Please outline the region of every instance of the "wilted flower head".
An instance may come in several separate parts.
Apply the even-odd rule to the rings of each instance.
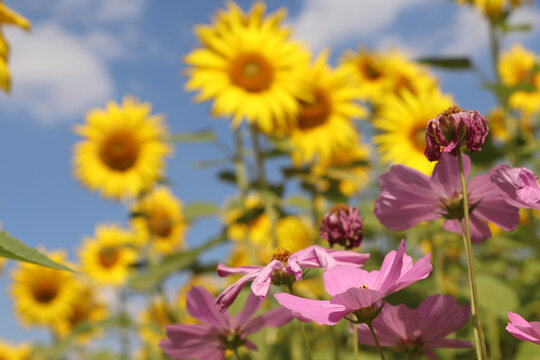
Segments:
[[[456,149],[465,145],[470,152],[481,150],[489,130],[488,126],[488,122],[478,111],[474,110],[466,111],[454,105],[442,113],[428,123],[426,131],[426,144],[425,155],[428,160],[433,161],[439,160],[441,153],[446,152],[456,155]]]
[[[507,325],[506,330],[512,334],[515,337],[521,340],[531,341],[536,344],[540,345],[540,322],[529,322],[519,315],[515,313],[510,312],[506,314],[508,315],[510,321]]]
[[[381,269],[369,272],[365,270],[348,266],[337,266],[326,271],[323,276],[326,291],[333,297],[329,300],[313,300],[295,296],[285,293],[275,294],[276,298],[281,305],[291,310],[294,316],[303,321],[314,321],[319,324],[334,325],[346,316],[352,313],[360,321],[370,321],[375,318],[383,305],[382,299],[386,296],[403,288],[419,280],[426,278],[432,270],[429,254],[418,260],[414,265],[411,257],[407,255],[404,240],[402,240],[397,251],[391,251],[385,256]]]
[[[227,276],[231,274],[244,274],[243,277],[223,291],[218,297],[216,302],[222,312],[229,307],[245,285],[252,281],[251,288],[252,292],[261,298],[265,298],[268,294],[272,283],[285,284],[292,281],[302,279],[302,269],[307,268],[321,268],[325,270],[338,266],[346,265],[360,267],[368,260],[370,254],[362,254],[350,251],[325,249],[319,246],[313,245],[292,254],[283,248],[277,248],[268,265],[262,266],[254,266],[228,267],[219,262],[217,270],[218,275],[222,276]]]
[[[452,296],[435,295],[425,298],[417,309],[411,309],[403,304],[396,306],[386,305],[379,316],[372,323],[381,346],[394,347],[397,352],[408,358],[419,358],[424,355],[431,359],[439,359],[432,349],[439,348],[459,348],[472,346],[471,342],[454,339],[446,339],[445,337],[461,328],[468,320],[470,316],[470,309],[468,305],[460,306]],[[358,324],[358,341],[365,345],[371,346],[375,345],[367,324]]]
[[[503,164],[495,167],[490,173],[490,178],[492,182],[498,186],[504,199],[510,204],[522,208],[531,208],[540,209],[540,186],[534,173],[528,169],[523,167],[511,168],[507,165]]]
[[[191,359],[202,360],[225,359],[225,349],[233,350],[243,345],[252,350],[257,350],[257,346],[246,337],[266,327],[279,327],[289,322],[292,318],[289,310],[282,308],[276,308],[256,317],[251,317],[256,313],[263,301],[254,295],[250,293],[241,312],[231,318],[228,312],[223,313],[219,312],[215,304],[215,299],[205,288],[195,286],[187,294],[187,309],[190,315],[204,323],[205,324],[184,324],[166,325],[168,339],[160,341],[159,345],[170,358],[176,360]]]
[[[342,204],[334,205],[323,219],[320,229],[320,233],[321,237],[328,241],[331,247],[335,244],[341,245],[347,249],[351,249],[359,246],[363,237],[363,223],[357,208]]]

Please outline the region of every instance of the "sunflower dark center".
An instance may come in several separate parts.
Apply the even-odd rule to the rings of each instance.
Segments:
[[[382,77],[382,72],[376,65],[372,60],[366,60],[360,63],[360,71],[364,76],[366,79],[371,80],[376,80]]]
[[[312,94],[312,99],[309,101],[300,100],[300,107],[298,115],[298,125],[300,129],[305,130],[314,128],[322,125],[326,123],[331,112],[331,103],[328,94],[320,89],[315,89]]]
[[[100,150],[99,155],[101,159],[110,169],[121,172],[128,170],[135,164],[139,154],[139,146],[133,135],[124,131],[118,131],[108,136],[102,144]]]
[[[244,89],[249,92],[260,92],[268,89],[272,85],[274,78],[274,71],[272,66],[269,61],[258,53],[244,53],[233,60],[229,70],[229,76],[232,83]]]
[[[109,268],[115,265],[119,259],[119,250],[117,247],[109,246],[110,247],[105,247],[99,251],[98,256],[98,260],[101,265],[106,268]]]
[[[424,152],[426,145],[425,138],[427,123],[427,121],[425,125],[420,122],[419,121],[416,125],[411,128],[409,134],[409,138],[415,149],[422,153]]]
[[[59,286],[58,282],[51,278],[50,279],[44,278],[37,282],[32,289],[32,293],[36,301],[43,304],[46,304],[50,302],[55,298],[56,298],[59,292]]]
[[[151,234],[155,236],[164,238],[169,236],[172,232],[173,228],[173,222],[169,215],[164,213],[153,213],[150,217],[148,221],[148,226]]]

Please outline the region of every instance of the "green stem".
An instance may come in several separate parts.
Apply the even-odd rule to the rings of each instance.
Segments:
[[[126,326],[122,321],[122,325],[119,329],[120,335],[120,352],[121,356],[119,357],[123,360],[127,360],[130,359],[130,339],[128,331]],[[129,318],[126,311],[127,305],[127,297],[123,289],[119,287],[118,292],[119,290],[119,314],[124,318]]]
[[[233,131],[234,136],[235,148],[236,152],[234,157],[236,176],[236,180],[240,193],[241,201],[244,202],[246,196],[249,188],[247,177],[247,172],[246,167],[244,161],[244,146],[241,128],[238,128]]]
[[[305,331],[303,324],[299,319],[297,319],[302,337],[303,339],[304,345],[308,359],[313,360],[312,354],[310,348]],[[287,285],[290,294],[293,295],[293,287],[292,283],[291,283]]]
[[[353,329],[353,342],[354,360],[358,360],[358,324],[352,323]]]
[[[497,317],[493,313],[489,313],[487,319],[487,335],[489,340],[491,360],[501,360],[502,358],[500,343],[499,338],[499,326]]]
[[[479,314],[479,308],[477,288],[476,284],[471,242],[468,200],[461,150],[458,146],[457,151],[457,156],[460,174],[463,201],[464,217],[463,221],[460,221],[460,225],[467,259],[471,304],[471,316],[473,324],[473,330],[475,341],[475,346],[477,358],[479,360],[487,360],[487,353],[483,330]],[[464,230],[463,223],[465,223],[465,228]]]
[[[373,338],[376,345],[376,347],[382,360],[386,360],[386,359],[382,350],[372,324],[372,321],[368,321],[367,324]],[[355,340],[358,341],[358,339]]]

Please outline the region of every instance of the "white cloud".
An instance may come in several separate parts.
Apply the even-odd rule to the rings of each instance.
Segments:
[[[476,57],[486,53],[488,49],[489,40],[486,20],[482,16],[478,11],[472,7],[466,6],[458,6],[458,10],[453,22],[449,22],[446,27],[439,32],[441,36],[440,42],[447,44],[441,48],[441,53],[451,55],[471,55]]]
[[[145,6],[145,0],[57,0],[51,4],[51,8],[57,16],[63,20],[68,20],[74,22],[82,21],[95,23],[96,21],[101,22],[107,22],[130,21],[139,18]]]
[[[11,44],[12,52],[10,61],[13,81],[12,95],[2,102],[2,107],[15,111],[29,111],[39,122],[52,123],[82,116],[87,109],[94,106],[100,105],[114,94],[114,86],[102,56],[98,55],[95,50],[85,44],[86,37],[76,35],[53,23],[36,24],[31,34],[12,32],[8,35]]]
[[[384,0],[380,1],[374,0],[304,0],[300,14],[293,22],[296,32],[296,37],[307,42],[316,51],[326,46],[333,46],[354,39],[370,37],[383,31],[395,21],[397,17],[403,10],[416,6],[422,2],[427,3],[427,0]]]

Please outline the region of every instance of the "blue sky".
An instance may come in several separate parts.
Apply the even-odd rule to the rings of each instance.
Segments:
[[[72,132],[73,124],[82,122],[86,111],[97,106],[102,107],[109,98],[119,102],[125,93],[153,103],[155,113],[165,113],[171,132],[183,132],[212,127],[227,143],[231,142],[228,121],[209,119],[209,104],[192,104],[192,94],[184,92],[181,59],[197,44],[191,28],[196,24],[207,23],[217,8],[223,7],[224,1],[122,0],[5,0],[6,4],[30,19],[34,26],[29,34],[17,29],[4,29],[11,46],[13,89],[11,96],[0,94],[0,159],[2,185],[0,189],[0,220],[4,229],[32,246],[44,246],[48,249],[67,248],[73,261],[81,237],[92,234],[95,224],[103,222],[126,222],[126,213],[122,205],[100,199],[98,195],[83,188],[71,175],[71,147],[79,140]],[[468,55],[488,74],[492,73],[488,59],[487,25],[475,11],[446,0],[387,0],[383,1],[329,0],[279,1],[268,5],[270,11],[285,5],[289,10],[289,21],[297,30],[296,37],[310,45],[314,51],[330,46],[334,62],[344,49],[365,45],[369,48],[387,49],[393,46],[408,51],[411,56],[434,55]],[[176,147],[176,156],[169,161],[167,175],[172,180],[174,193],[186,202],[200,200],[221,202],[235,190],[216,181],[215,170],[193,170],[192,163],[223,157],[221,151],[211,146],[182,144]],[[444,92],[452,93],[462,107],[487,111],[494,101],[489,94],[479,89],[479,78],[470,73],[461,74],[438,71]],[[8,275],[3,273],[0,277],[0,338],[13,341],[38,338],[45,339],[44,331],[21,331],[12,314],[12,306],[7,293]],[[218,221],[205,221],[192,226],[187,241],[193,244],[213,235]],[[513,41],[518,41],[540,54],[539,29],[530,33],[514,36],[502,45],[506,48]],[[537,3],[518,13],[512,21],[540,23],[540,10]],[[239,1],[241,7],[248,8],[253,1]]]

